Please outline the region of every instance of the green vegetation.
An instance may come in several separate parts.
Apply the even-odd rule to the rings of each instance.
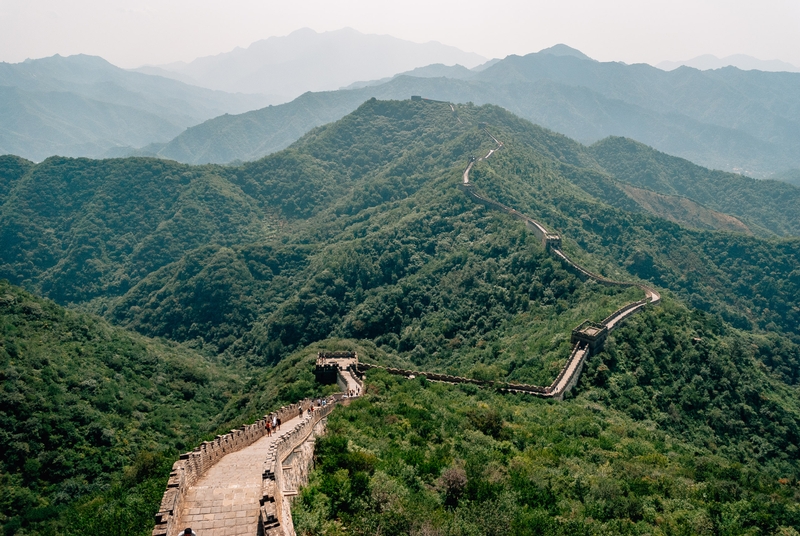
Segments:
[[[800,169],[791,169],[780,173],[777,173],[769,177],[772,180],[776,180],[789,183],[795,186],[800,187]]]
[[[320,443],[320,472],[303,495],[297,523],[307,533],[382,532],[477,534],[503,529],[549,533],[773,533],[784,527],[800,528],[796,510],[798,426],[796,387],[800,381],[800,238],[765,236],[791,233],[796,221],[756,195],[723,197],[741,178],[697,170],[698,191],[741,206],[747,226],[764,236],[689,228],[653,215],[626,191],[629,170],[650,169],[652,153],[621,151],[618,177],[588,147],[528,123],[495,106],[458,106],[459,123],[446,104],[369,101],[338,123],[316,128],[284,152],[241,166],[191,166],[145,158],[98,161],[52,158],[38,165],[6,156],[0,163],[0,276],[74,309],[70,311],[2,283],[2,448],[3,523],[7,532],[102,531],[111,522],[145,534],[174,454],[221,430],[252,420],[273,406],[335,389],[316,384],[310,368],[317,349],[357,349],[365,362],[548,385],[569,355],[569,330],[585,319],[598,320],[642,295],[637,289],[608,288],[581,281],[543,248],[518,220],[472,203],[457,187],[469,155],[483,156],[494,144],[477,125],[483,121],[505,147],[474,167],[471,178],[478,190],[541,221],[564,238],[564,250],[587,268],[615,279],[647,281],[663,290],[665,303],[630,321],[588,365],[575,398],[562,404],[371,374],[369,396],[331,418],[331,437]],[[681,175],[682,161],[657,158],[666,185]]]
[[[369,372],[365,397],[331,415],[328,435],[316,444],[317,466],[292,513],[298,534],[538,534],[791,534],[800,524],[797,484],[800,473],[796,455],[800,440],[800,409],[791,390],[757,367],[750,344],[769,345],[768,341],[724,328],[713,316],[688,310],[670,301],[636,318],[614,335],[608,350],[593,358],[575,398],[560,404],[518,395],[500,395],[468,385],[457,387],[389,376],[381,371]]]
[[[591,146],[589,150],[606,171],[620,180],[661,193],[687,197],[719,211],[737,216],[748,224],[753,230],[781,235],[800,235],[800,189],[783,183],[772,181],[762,181],[739,175],[706,169],[679,158],[662,153],[630,139],[609,137]]]
[[[247,378],[241,368],[220,366],[216,361],[172,342],[152,340],[113,326],[92,315],[74,313],[0,281],[0,428],[0,450],[4,453],[0,466],[0,523],[6,534],[53,533],[105,535],[111,526],[129,534],[148,534],[171,466],[179,453],[245,422],[251,422],[271,408],[331,392],[331,388],[315,384],[310,360],[315,348],[287,358],[269,373]],[[325,347],[339,348],[334,340]],[[366,353],[377,353],[372,346]]]
[[[425,362],[462,372],[472,367],[474,356],[451,357],[449,350],[424,358],[449,345],[475,347],[481,341],[505,348],[520,348],[501,364],[511,373],[518,367],[511,364],[532,348],[521,341],[500,340],[522,312],[541,325],[561,321],[529,337],[540,342],[564,332],[565,322],[602,316],[603,305],[596,290],[581,285],[541,252],[516,222],[473,206],[455,187],[467,155],[485,152],[492,144],[474,125],[485,120],[507,146],[474,170],[477,187],[505,203],[535,216],[567,238],[569,253],[621,280],[637,276],[677,292],[696,307],[719,313],[737,326],[797,332],[797,240],[767,241],[736,234],[693,231],[646,214],[620,183],[600,172],[592,151],[568,139],[533,126],[495,107],[460,107],[464,125],[456,122],[448,106],[422,103],[370,101],[342,121],[314,130],[288,150],[242,167],[193,167],[147,159],[94,161],[51,159],[16,179],[0,212],[0,243],[6,250],[0,270],[5,277],[64,303],[74,303],[150,335],[164,336],[245,357],[252,363],[271,363],[294,349],[331,336],[368,338],[407,357],[416,349],[416,363]],[[715,195],[722,199],[727,184],[732,202],[747,205],[735,191],[740,178],[718,173]],[[774,208],[754,196],[746,211],[766,222],[775,217]],[[464,292],[457,277],[480,283]]]
[[[242,389],[239,378],[194,352],[171,343],[153,341],[109,325],[97,317],[68,311],[0,281],[0,378],[4,387],[0,393],[0,449],[4,454],[0,464],[0,521],[8,533],[63,514],[72,502],[113,501],[119,487],[135,489],[125,496],[146,513],[130,514],[139,523],[153,515],[153,500],[176,453],[193,447],[198,440],[221,424],[217,418],[232,396]],[[97,505],[83,507],[95,512]]]

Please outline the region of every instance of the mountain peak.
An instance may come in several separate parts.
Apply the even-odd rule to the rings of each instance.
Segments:
[[[275,101],[288,101],[308,91],[325,91],[347,86],[359,80],[377,80],[431,64],[463,65],[469,68],[485,62],[485,57],[436,42],[416,43],[387,35],[365,34],[347,27],[332,31],[318,32],[309,28],[301,28],[286,36],[272,37],[254,42],[248,47],[217,55],[200,58],[183,65],[177,64],[158,66],[160,75],[193,80],[195,84],[205,88],[234,92],[276,95]]]
[[[678,61],[663,61],[657,64],[656,67],[663,70],[670,71],[682,66],[691,67],[700,70],[709,70],[718,69],[726,67],[735,67],[742,70],[756,70],[770,72],[800,72],[800,68],[792,64],[777,59],[771,60],[763,60],[750,56],[742,54],[731,55],[723,58],[720,58],[711,54],[704,54],[688,60]]]
[[[585,60],[594,60],[580,51],[565,44],[556,44],[556,45],[540,50],[537,54],[547,54],[557,56],[570,56]]]

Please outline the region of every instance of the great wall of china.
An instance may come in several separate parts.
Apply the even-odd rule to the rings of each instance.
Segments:
[[[348,404],[352,398],[345,394],[348,390],[360,391],[362,383],[356,375],[345,368],[335,370],[335,380],[345,392],[327,398],[322,405],[306,400],[281,408],[257,421],[203,443],[191,452],[182,455],[173,466],[155,521],[153,536],[178,536],[187,526],[205,536],[235,534],[278,536],[294,534],[290,508],[291,499],[305,482],[313,457],[313,445],[316,437],[323,433],[327,416],[339,404]],[[274,419],[281,420],[281,427],[268,435],[266,424]]]
[[[461,190],[474,202],[505,213],[523,222],[543,246],[583,280],[593,280],[604,285],[640,288],[646,298],[622,307],[600,322],[585,321],[574,329],[571,334],[572,350],[563,368],[549,386],[544,386],[480,380],[444,374],[386,367],[360,362],[355,352],[319,353],[314,374],[323,383],[337,382],[342,392],[315,406],[314,401],[306,400],[281,408],[257,421],[203,443],[191,452],[182,455],[173,466],[155,521],[153,536],[179,536],[187,526],[200,531],[201,536],[245,535],[274,536],[295,536],[290,507],[292,498],[306,482],[309,468],[313,465],[314,439],[324,432],[327,417],[338,404],[349,404],[352,395],[359,396],[363,387],[361,378],[367,369],[382,369],[389,373],[409,377],[424,377],[431,381],[454,384],[467,383],[495,389],[502,392],[524,393],[560,401],[577,383],[587,358],[601,349],[608,335],[627,318],[649,305],[657,304],[661,297],[656,290],[639,283],[614,281],[585,269],[567,256],[561,249],[561,238],[530,217],[478,193],[468,176],[476,162],[487,159],[503,147],[503,143],[494,137],[484,124],[481,129],[498,145],[480,159],[471,158],[462,176]],[[268,435],[266,423],[279,418],[283,429]],[[459,123],[463,124],[452,103],[444,103],[450,107]],[[442,102],[412,96],[412,99],[436,103]]]

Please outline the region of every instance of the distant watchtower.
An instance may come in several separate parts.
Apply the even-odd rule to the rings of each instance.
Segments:
[[[318,382],[325,384],[337,383],[337,375],[340,370],[346,370],[357,365],[358,361],[357,352],[344,351],[326,352],[319,351],[318,354],[314,373]]]
[[[416,95],[412,95],[411,98],[412,101],[422,101],[422,96]]]
[[[591,354],[594,355],[597,351],[601,350],[604,343],[608,335],[608,328],[604,325],[586,320],[572,331],[571,342],[573,344],[583,342],[587,343]]]
[[[543,244],[546,249],[561,249],[561,239],[559,235],[551,233],[546,233],[543,240]]]

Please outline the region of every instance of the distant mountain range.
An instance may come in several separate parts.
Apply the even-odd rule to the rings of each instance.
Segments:
[[[732,67],[704,71],[684,66],[667,72],[648,65],[597,61],[566,45],[557,45],[533,54],[483,62],[484,58],[435,43],[420,45],[384,36],[369,36],[348,29],[320,34],[305,29],[281,38],[271,38],[227,54],[201,59],[165,74],[194,81],[193,75],[237,88],[260,87],[265,94],[235,94],[198,87],[164,77],[118,69],[101,58],[86,56],[54,57],[14,64],[0,64],[0,153],[12,153],[37,161],[52,155],[104,157],[156,156],[188,163],[224,163],[254,160],[286,147],[313,128],[341,118],[369,99],[406,99],[413,94],[447,101],[497,104],[526,119],[589,144],[611,135],[631,138],[708,167],[765,178],[800,166],[800,73],[747,71]],[[342,85],[347,89],[304,93],[291,102],[274,106],[278,93]],[[236,86],[263,79],[282,86]],[[405,61],[410,68],[397,74]]]
[[[656,65],[658,68],[669,71],[682,66],[692,67],[701,70],[705,70],[718,69],[726,67],[734,67],[744,70],[757,70],[769,72],[800,72],[800,68],[789,63],[778,60],[761,60],[751,56],[740,54],[719,58],[711,54],[707,54],[683,61],[663,61]]]
[[[669,72],[644,64],[629,65],[615,62],[598,62],[563,44],[533,54],[509,57],[472,71],[460,66],[431,65],[380,82],[354,84],[351,89],[305,94],[289,103],[240,114],[218,117],[185,131],[164,146],[154,147],[150,154],[189,163],[225,163],[238,160],[252,160],[288,146],[304,132],[348,114],[368,98],[405,99],[414,94],[454,102],[494,103],[538,124],[590,144],[610,135],[632,138],[664,151],[712,168],[738,172],[761,178],[800,165],[800,74],[745,71],[731,67],[710,71],[682,67]]]
[[[286,36],[273,37],[255,42],[247,48],[237,48],[230,52],[196,59],[190,63],[180,62],[165,65],[141,67],[138,71],[173,78],[199,86],[222,91],[264,94],[272,96],[273,103],[286,102],[308,91],[336,90],[359,80],[371,80],[387,77],[419,67],[439,63],[450,65],[459,64],[474,67],[486,61],[485,57],[436,42],[420,44],[385,35],[364,34],[350,28],[320,33],[305,27]]]
[[[14,64],[0,63],[0,154],[10,153],[38,161],[55,154],[66,156],[101,156],[110,150],[119,152],[123,147],[137,147],[154,142],[166,142],[188,127],[224,113],[239,113],[265,105],[269,102],[264,96],[226,93],[192,86],[174,80],[123,70],[98,57],[82,55],[64,57],[56,56]]]
[[[794,185],[800,188],[800,169],[791,169],[780,173],[778,173],[770,177],[770,179],[776,180],[789,183]]]

